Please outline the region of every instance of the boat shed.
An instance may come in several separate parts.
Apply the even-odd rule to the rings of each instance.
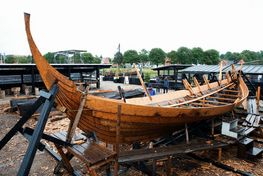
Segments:
[[[41,78],[35,64],[0,64],[0,88],[3,89],[7,89],[16,86],[21,86],[24,84],[32,86],[32,90],[34,91],[35,86],[40,86],[38,87],[44,86]],[[111,67],[111,64],[51,64],[52,66],[64,75],[70,78],[71,80],[84,82],[88,84],[91,83],[95,84],[98,89],[100,86],[99,70],[104,68],[108,68]]]
[[[176,89],[174,90],[181,89],[182,89],[182,77],[181,70],[193,66],[190,64],[169,64],[171,65],[166,65],[155,68],[154,68],[151,70],[157,71],[158,78],[162,81],[166,76],[169,80],[171,90],[172,89]],[[154,83],[156,82],[155,80],[151,80],[153,87],[155,87]]]

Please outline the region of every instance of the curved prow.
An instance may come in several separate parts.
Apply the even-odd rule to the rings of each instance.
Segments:
[[[50,90],[52,85],[56,82],[60,81],[64,83],[66,85],[70,87],[74,87],[76,85],[66,77],[60,73],[49,64],[46,59],[42,55],[38,49],[35,43],[31,34],[30,27],[30,14],[26,13],[24,13],[25,24],[25,28],[29,45],[32,55],[38,70],[45,85],[48,90]]]

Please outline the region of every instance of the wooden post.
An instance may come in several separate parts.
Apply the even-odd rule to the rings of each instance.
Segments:
[[[152,176],[156,176],[156,159],[153,159],[152,162]]]
[[[189,139],[188,126],[186,122],[185,124],[185,128],[186,140],[186,144],[189,144]]]
[[[212,125],[211,130],[212,138],[214,138],[214,118],[212,118],[212,120],[211,127]]]
[[[222,157],[222,148],[218,148],[218,161],[221,161]]]
[[[257,109],[259,113],[259,105],[260,97],[260,93],[261,89],[260,91],[260,86],[258,86],[256,95],[256,99]]]
[[[169,156],[167,160],[166,169],[166,174],[167,176],[171,176],[172,172],[171,173],[172,161],[172,156]]]
[[[120,133],[121,117],[121,104],[118,104],[117,118],[116,131],[116,147],[115,145],[116,152],[116,156],[114,170],[114,176],[118,176],[119,166],[118,160],[119,154],[120,137]]]
[[[219,78],[218,79],[221,84],[222,77],[222,73],[223,61],[222,62],[221,60],[220,65]]]

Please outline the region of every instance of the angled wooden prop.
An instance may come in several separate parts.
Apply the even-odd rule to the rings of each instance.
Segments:
[[[209,119],[227,112],[231,112],[236,105],[240,105],[248,95],[248,90],[246,85],[241,77],[232,80],[222,79],[220,87],[217,82],[210,83],[206,82],[206,85],[200,85],[196,87],[191,87],[189,83],[185,81],[184,82],[190,90],[169,91],[167,94],[161,94],[150,97],[143,97],[130,99],[126,99],[126,103],[121,100],[116,100],[104,98],[88,94],[79,118],[78,127],[85,132],[95,132],[99,140],[112,144],[116,143],[116,132],[118,105],[122,106],[121,115],[121,126],[119,139],[118,143],[132,143],[138,141],[146,141],[160,137],[170,133],[179,128],[183,128],[186,123],[188,124],[206,119]],[[65,109],[65,112],[70,120],[74,121],[82,100],[82,93],[78,91],[75,83],[60,73],[49,64],[39,51],[32,37],[30,30],[30,15],[25,13],[25,25],[27,37],[30,49],[40,74],[48,90],[50,90],[55,81],[60,88],[56,96],[56,104]],[[239,98],[234,98],[230,100],[226,100],[219,94],[239,95]],[[204,94],[199,93],[201,90]],[[239,78],[239,81],[234,80]]]

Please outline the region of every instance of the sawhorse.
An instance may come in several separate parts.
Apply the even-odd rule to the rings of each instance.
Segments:
[[[0,142],[0,150],[4,147],[13,136],[18,132],[22,133],[23,135],[27,137],[29,141],[29,145],[17,175],[20,176],[28,175],[34,159],[37,149],[43,150],[45,147],[40,141],[42,138],[51,141],[60,145],[68,146],[70,144],[56,138],[43,133],[49,114],[54,103],[55,97],[58,91],[58,87],[55,83],[49,92],[40,91],[40,96],[37,100],[31,107],[26,114],[22,116],[18,122],[15,125],[4,137]],[[36,125],[35,129],[27,128],[23,128],[23,126],[31,117],[37,110],[42,104],[44,104],[40,114],[40,116]]]

